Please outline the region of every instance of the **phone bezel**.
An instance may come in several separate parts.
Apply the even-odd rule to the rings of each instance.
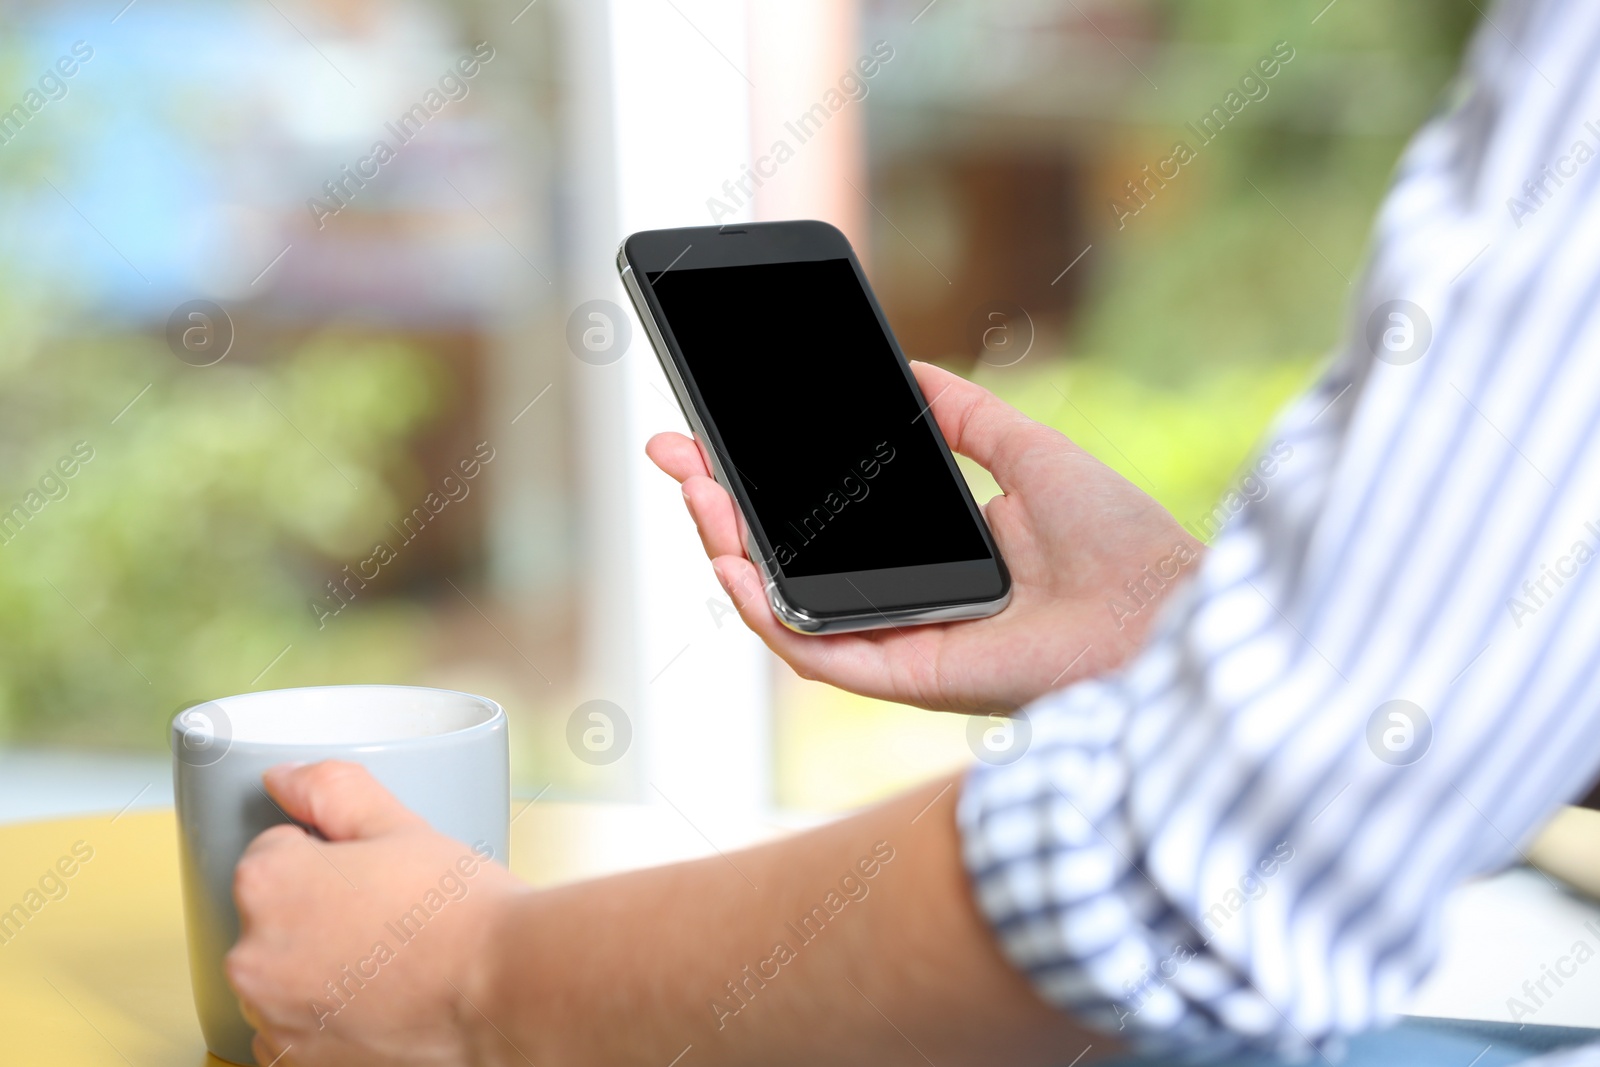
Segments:
[[[987,616],[1001,610],[1010,599],[1011,577],[988,526],[961,473],[859,261],[844,234],[831,225],[815,220],[641,231],[628,237],[619,249],[617,265],[685,415],[710,457],[714,475],[736,500],[751,542],[745,547],[765,575],[768,596],[780,620],[792,628],[811,633]],[[785,576],[775,560],[774,549],[739,478],[727,476],[733,464],[648,278],[657,271],[824,260],[845,259],[850,263],[910,391],[928,420],[944,461],[989,552],[989,559],[797,577]]]

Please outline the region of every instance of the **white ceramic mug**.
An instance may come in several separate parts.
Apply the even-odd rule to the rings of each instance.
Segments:
[[[509,776],[506,714],[494,700],[458,692],[402,686],[360,685],[276,690],[228,697],[184,709],[172,720],[171,731],[181,872],[192,983],[198,1015],[208,1048],[218,1058],[253,1065],[250,1043],[253,1035],[223,974],[223,959],[238,937],[238,917],[232,893],[235,866],[250,841],[265,828],[288,821],[264,791],[261,773],[279,763],[341,759],[366,765],[375,778],[438,831],[476,847],[504,865],[508,858]]]

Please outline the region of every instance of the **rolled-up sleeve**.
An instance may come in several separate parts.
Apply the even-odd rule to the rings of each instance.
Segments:
[[[1219,531],[1191,578],[1169,595],[1144,650],[1118,672],[1055,692],[1024,709],[1015,759],[978,766],[966,780],[957,813],[974,894],[1004,952],[1049,1002],[1146,1045],[1205,1056],[1246,1048],[1300,1054],[1381,1021],[1425,975],[1436,955],[1444,895],[1462,879],[1517,861],[1519,847],[1559,804],[1583,792],[1600,766],[1600,160],[1600,8],[1559,0],[1501,3],[1473,44],[1453,104],[1408,147],[1376,227],[1369,264],[1352,302],[1347,343],[1318,381],[1276,420],[1245,479],[1217,507]]]

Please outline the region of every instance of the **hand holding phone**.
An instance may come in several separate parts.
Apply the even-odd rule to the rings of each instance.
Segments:
[[[913,363],[912,368],[949,447],[990,471],[1003,492],[983,508],[997,545],[1010,565],[1013,600],[1002,614],[979,620],[821,636],[799,635],[779,623],[768,604],[760,571],[745,554],[735,502],[710,475],[699,445],[683,434],[663,433],[650,440],[647,451],[655,463],[678,481],[719,579],[751,629],[801,675],[862,694],[937,710],[994,711],[1018,708],[1053,688],[1112,669],[1139,647],[1165,593],[1196,567],[1202,547],[1156,502],[1059,433],[1030,419],[977,385],[933,366]],[[1180,575],[1156,589],[1144,572],[1158,568],[1180,566]],[[1142,583],[1146,604],[1129,614],[1129,583]]]

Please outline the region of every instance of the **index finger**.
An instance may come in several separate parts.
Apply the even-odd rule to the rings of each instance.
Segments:
[[[368,838],[419,824],[423,820],[406,808],[360,764],[334,760],[306,765],[279,765],[269,769],[262,777],[267,790],[285,814],[299,822],[313,826],[331,841]]]

